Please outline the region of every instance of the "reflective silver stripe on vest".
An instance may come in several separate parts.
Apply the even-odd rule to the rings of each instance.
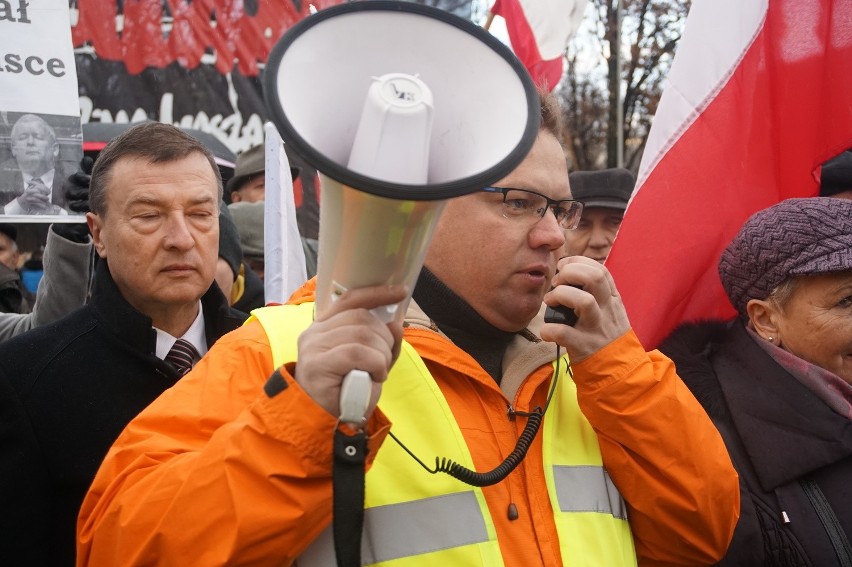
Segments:
[[[485,522],[474,493],[469,491],[403,503],[366,508],[364,519],[364,532],[362,538],[362,564],[367,565],[462,546],[486,542],[488,538]],[[299,567],[332,566],[336,564],[330,525],[295,562]]]
[[[603,467],[595,466],[554,466],[554,478],[557,496],[561,512],[594,512],[610,514],[616,518],[626,520],[627,516],[625,504],[609,475]]]

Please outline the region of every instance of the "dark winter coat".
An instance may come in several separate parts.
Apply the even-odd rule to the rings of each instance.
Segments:
[[[752,339],[740,321],[727,324],[711,323],[681,327],[659,348],[676,362],[678,373],[711,417],[722,435],[741,480],[741,517],[728,552],[721,565],[756,566],[803,566],[826,567],[841,565],[831,542],[801,482],[812,481],[820,488],[837,518],[847,539],[852,539],[852,421],[836,413],[781,366]]]
[[[64,318],[0,343],[0,522],[0,564],[61,567],[74,565],[76,518],[83,499],[107,451],[129,421],[179,379],[173,367],[155,356],[156,334],[148,317],[135,310],[120,294],[104,261],[97,268],[91,302]],[[247,315],[229,308],[219,288],[214,283],[202,298],[207,345],[240,325]]]

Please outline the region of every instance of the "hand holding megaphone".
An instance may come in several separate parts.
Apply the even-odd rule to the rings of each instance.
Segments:
[[[382,384],[387,378],[389,370],[399,354],[402,337],[402,325],[400,321],[383,322],[369,310],[401,302],[408,296],[408,289],[404,286],[379,285],[351,290],[343,293],[303,332],[298,341],[299,354],[294,378],[310,397],[333,416],[340,416],[340,402],[341,386],[345,378],[353,368],[368,373],[371,378],[371,392],[365,418],[371,414],[377,403]]]

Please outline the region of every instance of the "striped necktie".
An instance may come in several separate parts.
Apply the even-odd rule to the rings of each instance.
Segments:
[[[183,376],[189,372],[197,358],[200,358],[198,353],[191,343],[179,337],[165,358],[165,360],[172,365],[180,376]]]

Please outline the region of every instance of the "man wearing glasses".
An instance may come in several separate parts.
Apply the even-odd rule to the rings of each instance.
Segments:
[[[560,258],[566,231],[575,228],[583,207],[572,200],[554,98],[542,97],[542,129],[527,159],[499,184],[448,202],[437,228],[403,325],[383,324],[367,310],[403,300],[407,290],[382,285],[348,291],[324,314],[313,321],[313,287],[310,283],[291,304],[262,310],[258,318],[220,340],[196,368],[127,427],[102,466],[79,515],[78,565],[171,564],[227,564],[334,565],[332,538],[332,433],[338,427],[340,383],[354,362],[376,381],[366,429],[369,450],[361,565],[633,565],[637,563],[707,565],[722,557],[733,531],[739,507],[737,478],[717,431],[662,354],[644,351],[632,331],[611,276],[603,265],[583,257]],[[579,319],[575,327],[543,322],[544,303],[574,308]]]

